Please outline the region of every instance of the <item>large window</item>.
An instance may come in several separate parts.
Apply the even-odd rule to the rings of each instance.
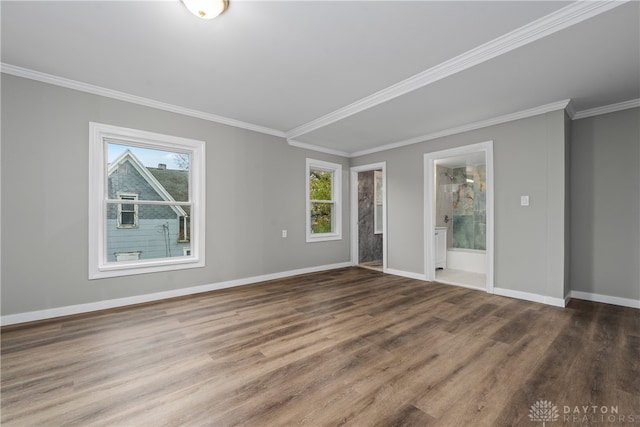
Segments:
[[[204,237],[205,199],[204,142],[95,123],[90,123],[89,253],[89,279],[198,267],[204,266]]]
[[[310,159],[306,160],[306,242],[332,240],[342,239],[341,230],[341,179],[342,165]]]

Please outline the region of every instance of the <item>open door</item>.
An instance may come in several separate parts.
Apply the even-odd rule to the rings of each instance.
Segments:
[[[386,257],[386,163],[379,163],[351,168],[351,239],[352,243],[351,250],[352,264],[381,271],[387,268]]]

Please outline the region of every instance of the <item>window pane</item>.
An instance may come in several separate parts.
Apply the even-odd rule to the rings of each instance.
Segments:
[[[332,190],[333,172],[312,169],[310,172],[310,178],[309,182],[310,188],[310,200],[332,200]]]
[[[191,250],[191,217],[187,215],[186,228],[184,219],[186,215],[185,209],[190,207],[163,205],[138,205],[137,223],[135,228],[122,226],[134,224],[135,218],[134,212],[121,212],[121,227],[117,222],[117,204],[108,204],[106,243],[106,250],[107,262],[132,261],[134,256],[139,260],[158,259],[170,257],[183,257],[185,252]]]
[[[333,215],[334,203],[311,202],[311,232],[315,234],[318,233],[331,233],[333,230]]]
[[[121,215],[122,215],[121,224],[126,225],[133,225],[134,223],[135,217],[135,213],[133,212],[122,212]]]
[[[114,143],[107,143],[108,155],[108,197],[115,200],[117,193],[136,193],[140,200],[170,200],[167,195],[175,201],[189,201],[189,174],[190,158],[189,154],[136,147]]]

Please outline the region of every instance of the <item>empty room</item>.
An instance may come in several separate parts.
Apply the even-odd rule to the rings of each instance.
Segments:
[[[1,0],[0,5],[1,56],[0,235],[0,423],[4,426],[335,426],[640,426],[640,1],[273,1],[269,0],[25,1]]]

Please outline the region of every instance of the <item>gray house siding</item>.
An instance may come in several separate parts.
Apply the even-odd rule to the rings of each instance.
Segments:
[[[183,248],[189,248],[191,243],[178,243],[178,225],[177,218],[174,217],[173,220],[161,219],[140,220],[138,228],[132,229],[118,229],[115,218],[107,220],[107,241],[108,243],[107,262],[116,262],[115,253],[130,252],[135,252],[140,251],[139,259],[147,259],[182,256],[184,255]]]
[[[107,208],[107,262],[116,262],[116,253],[139,253],[139,259],[148,259],[184,256],[184,248],[189,248],[191,243],[179,241],[179,215],[171,206],[160,206],[138,205],[137,226],[126,228],[119,228],[117,219],[118,211],[118,204],[109,204]],[[130,160],[126,159],[108,176],[108,191],[110,199],[118,199],[118,193],[136,194],[139,200],[147,200],[160,201],[164,200],[145,178],[139,173]]]
[[[109,199],[117,199],[117,192],[137,194],[139,200],[144,200],[161,201],[163,199],[140,173],[136,169],[129,160],[125,160],[109,177],[108,182]],[[177,219],[177,215],[171,207],[167,206],[139,206],[139,217],[146,219]],[[117,205],[110,205],[108,208],[108,219],[116,220],[117,212]]]

